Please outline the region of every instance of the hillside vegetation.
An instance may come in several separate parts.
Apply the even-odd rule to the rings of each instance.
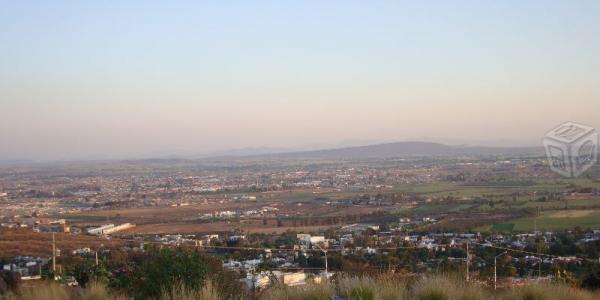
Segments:
[[[413,299],[425,300],[480,299],[525,300],[533,299],[538,300],[559,300],[563,299],[578,300],[587,300],[600,299],[600,293],[570,286],[563,283],[540,283],[494,291],[473,283],[466,284],[463,280],[447,275],[431,275],[411,280],[403,280],[392,275],[382,275],[378,277],[354,277],[344,276],[322,283],[313,283],[293,287],[278,285],[260,292],[253,293],[249,292],[236,295],[229,294],[215,286],[210,279],[189,288],[182,282],[175,283],[167,288],[163,288],[157,296],[149,299],[187,300],[194,299],[216,300],[221,299],[287,299],[291,300],[312,299],[317,300],[324,299],[372,300]],[[95,282],[88,284],[86,288],[70,287],[53,282],[41,282],[31,286],[25,286],[16,291],[5,294],[0,299],[13,300],[89,300],[112,299],[133,299],[126,295],[113,292],[103,284]]]

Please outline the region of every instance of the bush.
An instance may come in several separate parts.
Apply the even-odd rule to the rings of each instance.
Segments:
[[[145,299],[159,297],[164,290],[170,290],[177,287],[180,284],[191,290],[197,291],[202,289],[208,270],[208,258],[196,251],[190,251],[179,248],[175,250],[169,249],[162,249],[153,251],[141,265],[141,266],[132,272],[131,285],[129,286],[130,292],[134,295],[136,299]]]
[[[598,263],[594,263],[587,271],[582,281],[582,286],[589,289],[600,289],[600,264]]]
[[[10,291],[14,291],[18,290],[19,287],[21,282],[21,277],[20,273],[9,271],[4,270],[0,270],[0,295],[6,292]]]

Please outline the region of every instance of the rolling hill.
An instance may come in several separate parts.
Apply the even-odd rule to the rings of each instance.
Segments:
[[[510,148],[498,147],[462,146],[452,146],[438,143],[428,142],[395,142],[390,143],[362,146],[319,150],[296,152],[275,153],[254,155],[238,156],[221,156],[209,158],[209,160],[232,159],[247,159],[268,160],[272,159],[281,160],[306,160],[315,159],[319,160],[348,159],[392,158],[397,157],[449,156],[476,155],[503,155],[530,154],[543,155],[543,147],[514,147]]]

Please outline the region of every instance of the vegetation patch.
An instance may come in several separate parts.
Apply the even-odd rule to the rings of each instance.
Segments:
[[[492,230],[498,232],[512,232],[515,226],[515,224],[513,223],[497,223],[499,224],[495,224],[492,226]]]

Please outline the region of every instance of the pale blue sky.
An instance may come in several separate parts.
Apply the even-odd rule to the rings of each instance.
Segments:
[[[566,120],[577,121],[600,128],[600,1],[375,1],[231,1],[224,5],[221,1],[3,1],[0,10],[0,159],[26,158],[39,159],[74,159],[140,157],[173,154],[197,154],[222,149],[265,146],[291,148],[334,145],[342,141],[382,141],[423,139],[457,143],[523,145],[537,145],[545,131]]]

